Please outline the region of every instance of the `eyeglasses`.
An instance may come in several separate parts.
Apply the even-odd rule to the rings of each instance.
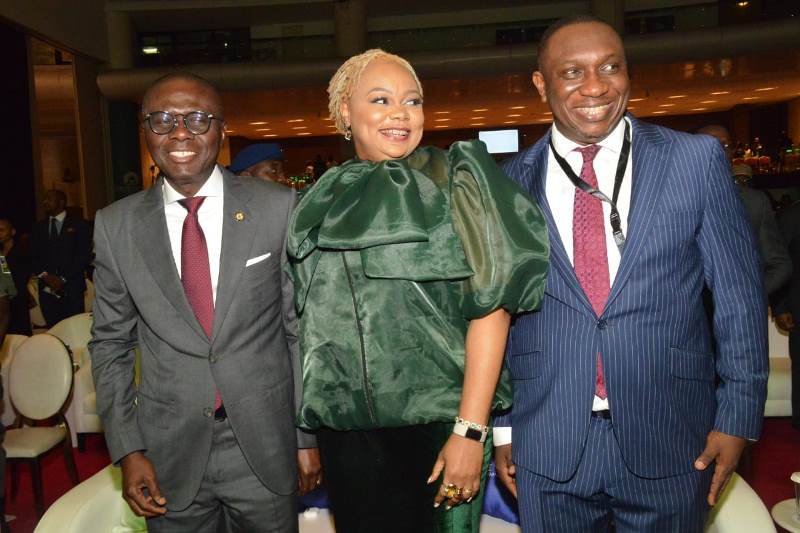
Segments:
[[[184,114],[174,114],[164,111],[155,111],[145,115],[143,121],[147,123],[152,132],[158,135],[165,135],[170,133],[174,130],[178,123],[178,117],[180,117],[184,128],[191,133],[195,135],[201,135],[206,133],[209,129],[213,120],[225,120],[212,114],[199,111],[195,111]]]

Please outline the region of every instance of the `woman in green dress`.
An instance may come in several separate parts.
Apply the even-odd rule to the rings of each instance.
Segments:
[[[536,309],[543,294],[548,253],[546,230],[540,211],[523,192],[500,171],[480,141],[457,142],[447,151],[419,146],[424,126],[422,87],[412,67],[403,58],[372,49],[345,62],[329,82],[330,114],[345,139],[353,141],[357,157],[329,170],[301,200],[291,219],[287,244],[299,313],[304,386],[299,425],[317,432],[325,479],[338,533],[376,533],[477,532],[491,444],[488,426],[492,410],[510,406],[510,384],[503,370],[504,352],[511,314]]]

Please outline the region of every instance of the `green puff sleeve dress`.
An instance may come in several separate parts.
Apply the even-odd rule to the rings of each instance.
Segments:
[[[374,162],[355,159],[329,170],[300,201],[289,225],[287,246],[299,317],[304,390],[297,424],[310,430],[363,431],[440,423],[441,447],[448,437],[459,408],[464,373],[466,332],[470,321],[502,308],[512,314],[535,310],[542,299],[548,261],[548,239],[542,213],[522,189],[503,174],[480,141],[455,142],[448,151],[422,146],[405,159]],[[435,531],[477,531],[481,497],[469,505],[461,505],[446,513],[448,525]],[[505,369],[497,386],[493,409],[509,408],[512,396],[509,375]],[[465,512],[476,525],[452,528],[453,520]]]

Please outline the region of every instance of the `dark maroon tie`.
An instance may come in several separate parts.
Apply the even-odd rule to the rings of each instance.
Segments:
[[[576,188],[574,200],[573,225],[573,242],[574,268],[576,275],[598,318],[602,313],[610,291],[610,279],[602,202],[598,199]],[[598,185],[597,178],[593,166],[593,160],[601,147],[597,145],[591,145],[576,149],[584,157],[580,178],[595,189]],[[598,352],[596,363],[596,378],[595,395],[602,399],[607,398],[601,357]]]
[[[188,300],[198,321],[209,338],[213,333],[214,305],[207,245],[198,217],[198,212],[206,197],[196,197],[183,198],[180,202],[187,211],[182,230],[181,247],[181,280]],[[215,390],[215,410],[219,408],[222,404],[219,392]]]

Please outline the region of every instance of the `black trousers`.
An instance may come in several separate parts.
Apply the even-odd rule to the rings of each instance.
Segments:
[[[337,533],[427,533],[434,530],[435,514],[433,500],[441,482],[426,483],[439,452],[452,430],[452,423],[436,423],[398,428],[387,428],[365,431],[336,431],[323,428],[317,433],[325,481],[329,495]]]

